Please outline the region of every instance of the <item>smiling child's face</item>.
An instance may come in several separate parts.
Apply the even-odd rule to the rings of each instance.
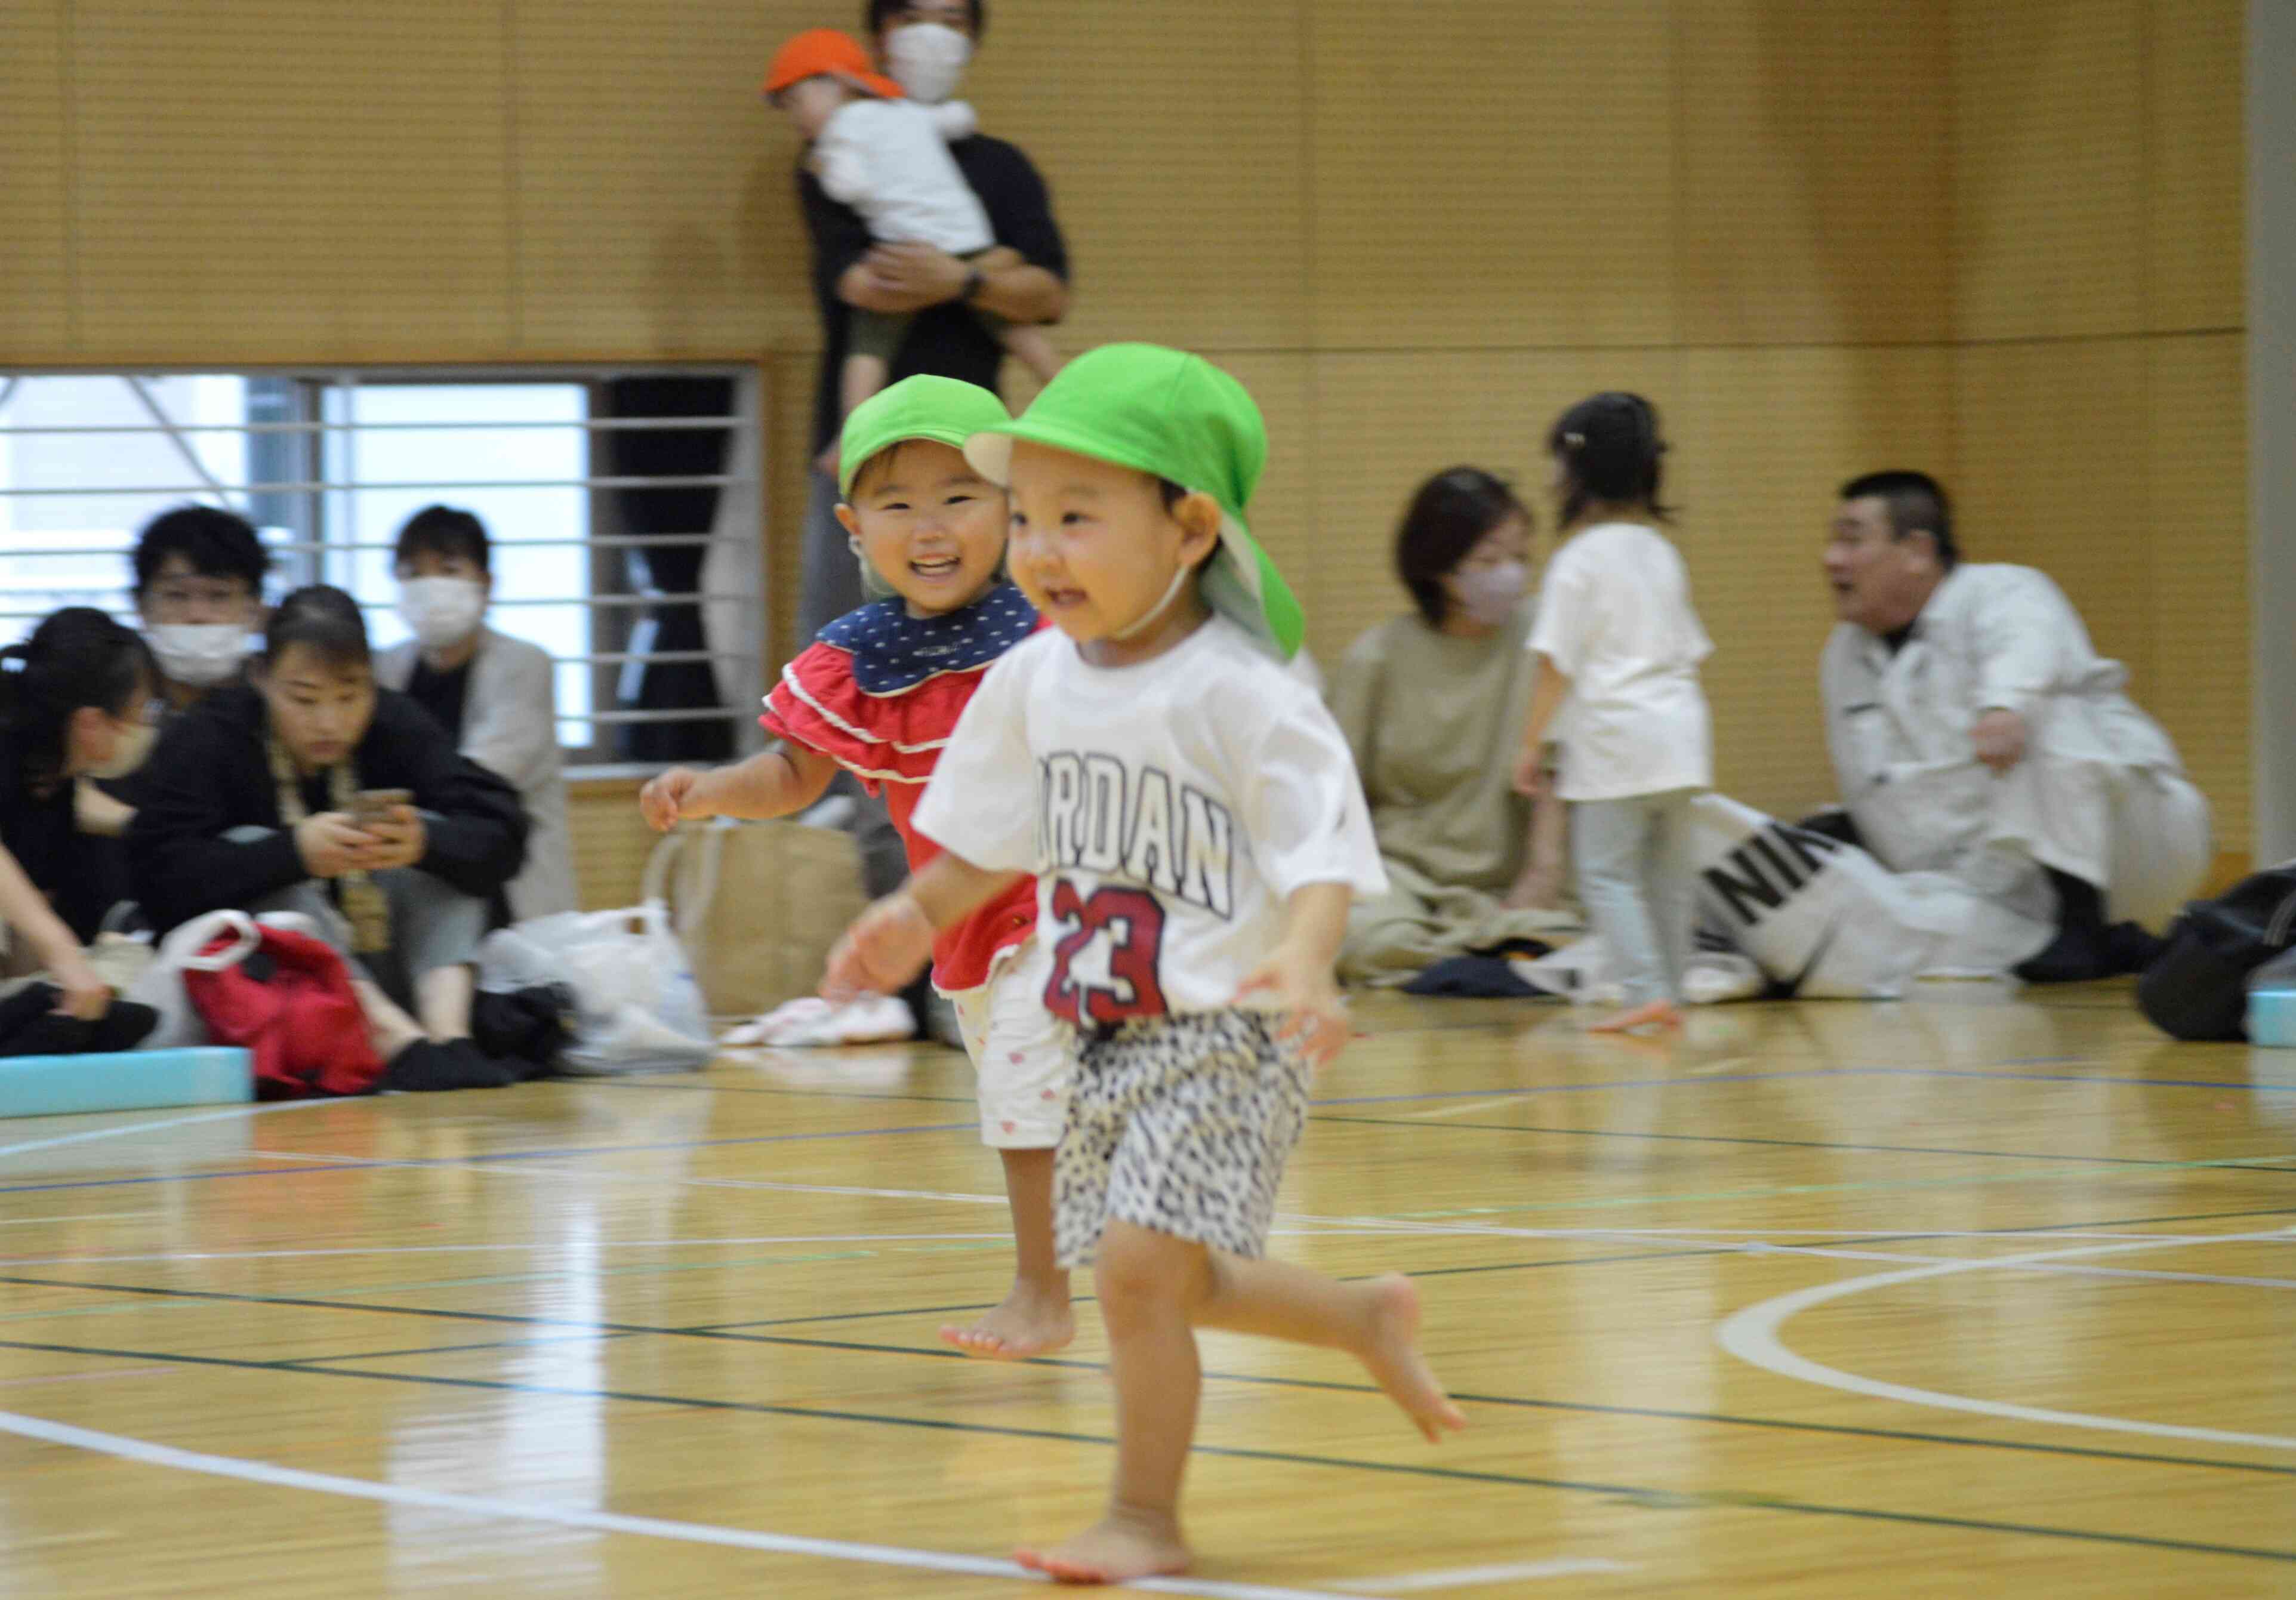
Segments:
[[[855,477],[849,503],[840,508],[840,521],[861,541],[863,556],[917,616],[942,615],[971,603],[993,584],[1006,540],[1005,494],[980,476],[955,447],[931,440],[909,440],[888,447],[865,464]]]
[[[1023,440],[1014,447],[1011,465],[1010,570],[1037,610],[1081,646],[1106,645],[1143,622],[1167,597],[1176,571],[1201,564],[1218,540],[1218,513],[1207,497],[1195,494],[1168,508],[1159,480],[1147,473]]]

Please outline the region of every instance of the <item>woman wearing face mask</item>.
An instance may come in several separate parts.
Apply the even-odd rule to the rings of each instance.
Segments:
[[[1415,607],[1361,636],[1335,669],[1329,700],[1362,775],[1391,890],[1384,898],[1356,905],[1340,971],[1349,982],[1401,984],[1437,961],[1570,924],[1556,912],[1563,875],[1562,808],[1551,800],[1535,803],[1513,792],[1510,762],[1531,682],[1525,642],[1535,611],[1529,596],[1530,515],[1505,483],[1487,472],[1464,465],[1434,475],[1413,496],[1395,540],[1395,567]]]
[[[398,535],[394,567],[400,588],[399,613],[414,637],[378,655],[374,677],[383,687],[405,692],[446,727],[462,754],[509,782],[518,792],[530,825],[526,865],[496,899],[490,920],[498,924],[578,908],[554,697],[554,666],[547,652],[486,626],[483,617],[491,596],[490,542],[480,519],[464,510],[433,505],[412,516]]]
[[[504,780],[455,754],[431,718],[406,695],[377,688],[359,607],[343,591],[316,585],[290,594],[273,612],[253,683],[220,691],[167,730],[151,760],[149,794],[128,834],[129,860],[143,908],[161,931],[214,909],[302,912],[348,956],[389,1087],[412,1088],[499,1085],[521,1074],[480,1054],[470,1039],[473,960],[485,929],[487,899],[519,869],[528,831],[515,793]],[[404,790],[410,804],[371,792]]]
[[[67,1053],[87,1047],[122,1048],[134,1042],[103,1022],[114,1006],[111,992],[94,970],[83,949],[126,886],[114,842],[86,838],[75,823],[73,790],[79,778],[123,776],[143,762],[154,731],[147,719],[157,678],[149,652],[136,634],[94,608],[70,608],[46,618],[27,642],[0,651],[0,917],[9,934],[7,970],[21,973],[45,968],[51,988],[39,998],[24,990],[0,1003],[0,1054]],[[22,1045],[28,1025],[57,1036],[42,1046]],[[142,1021],[135,1036],[150,1030],[151,1013],[136,1006]],[[53,1010],[70,1022],[38,1022],[40,1013]],[[85,1038],[93,1028],[106,1037]]]

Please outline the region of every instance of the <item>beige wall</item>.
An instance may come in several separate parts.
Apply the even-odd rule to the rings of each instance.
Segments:
[[[1403,602],[1386,569],[1393,517],[1426,472],[1471,460],[1538,482],[1533,440],[1559,407],[1595,387],[1640,388],[1668,414],[1684,544],[1718,653],[1710,671],[1726,790],[1789,813],[1828,796],[1813,668],[1829,619],[1813,565],[1834,484],[1876,464],[1929,464],[1958,489],[1974,554],[2038,562],[2060,575],[2220,803],[2229,843],[2245,843],[2245,670],[2241,627],[2239,0],[1001,0],[972,90],[990,127],[1028,147],[1052,180],[1078,268],[1070,347],[1124,336],[1193,345],[1234,368],[1259,395],[1276,448],[1255,519],[1309,606],[1314,648],[1326,657]],[[800,25],[849,21],[847,0],[691,0],[674,10],[588,1],[11,0],[0,13],[0,361],[109,363],[761,356],[772,378],[774,555],[791,572],[815,336],[785,132],[753,94],[771,45]]]

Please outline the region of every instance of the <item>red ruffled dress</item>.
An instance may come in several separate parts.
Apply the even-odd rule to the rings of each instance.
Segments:
[[[998,658],[1046,625],[1016,586],[1004,580],[970,605],[939,617],[914,618],[898,596],[871,603],[835,620],[787,667],[766,702],[760,722],[769,734],[822,752],[857,775],[872,794],[882,792],[914,873],[943,852],[937,843],[913,830],[910,820],[943,749],[985,673]],[[999,956],[1032,936],[1037,906],[1035,881],[1025,878],[935,940],[934,982],[944,993],[955,993],[985,985]]]

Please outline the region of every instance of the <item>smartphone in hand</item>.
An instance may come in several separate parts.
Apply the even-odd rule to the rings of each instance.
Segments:
[[[413,791],[405,789],[361,790],[352,796],[350,814],[355,823],[364,829],[388,822],[396,808],[411,805],[414,800]]]

